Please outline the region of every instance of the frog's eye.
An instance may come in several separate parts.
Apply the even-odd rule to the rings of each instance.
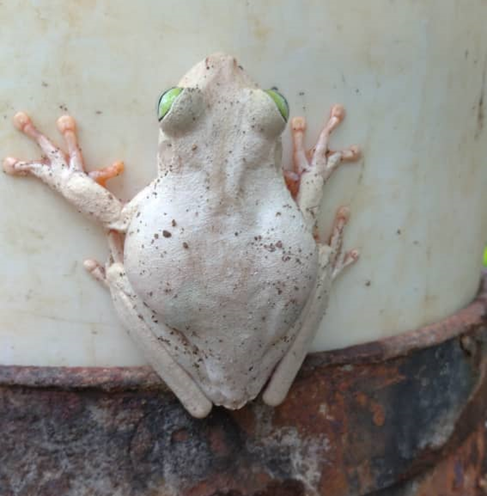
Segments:
[[[277,107],[283,119],[287,122],[289,115],[289,106],[287,101],[285,97],[275,89],[264,90],[265,92],[273,100]]]
[[[159,99],[157,108],[158,114],[158,120],[161,121],[166,115],[168,113],[177,97],[182,93],[183,89],[184,88],[174,87],[167,90],[161,95]]]

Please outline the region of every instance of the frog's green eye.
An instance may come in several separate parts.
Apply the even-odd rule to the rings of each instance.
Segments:
[[[272,99],[276,105],[280,113],[287,123],[289,116],[289,106],[287,101],[285,97],[275,89],[264,90]]]
[[[184,88],[174,87],[167,90],[160,96],[157,109],[158,111],[158,120],[161,121],[170,110],[176,98],[180,95]]]

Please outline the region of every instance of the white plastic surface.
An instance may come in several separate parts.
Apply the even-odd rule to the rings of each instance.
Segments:
[[[471,0],[467,9],[461,0],[398,1],[372,0],[365,2],[336,0],[280,1],[254,1],[144,0],[139,2],[36,0],[1,3],[0,64],[0,154],[35,159],[39,151],[12,127],[11,118],[17,110],[26,110],[45,133],[57,139],[55,120],[66,111],[77,119],[83,149],[89,169],[105,166],[117,159],[125,160],[126,174],[110,183],[110,188],[127,200],[155,175],[157,139],[155,103],[160,92],[173,85],[196,62],[215,50],[234,54],[262,88],[276,86],[289,100],[292,114],[308,117],[310,147],[332,103],[344,103],[349,115],[333,141],[336,147],[357,143],[364,148],[364,160],[358,165],[345,165],[330,181],[323,206],[322,229],[327,232],[335,207],[348,203],[353,213],[345,246],[359,248],[363,258],[336,283],[329,310],[313,346],[314,351],[340,347],[395,334],[443,318],[467,304],[475,295],[480,275],[482,247],[487,238],[487,130],[485,126],[487,77],[487,4],[481,0]],[[107,249],[104,233],[36,180],[1,176],[0,181],[0,364],[63,365],[131,365],[145,363],[118,323],[108,294],[86,274],[81,263],[87,258],[105,259]],[[289,162],[289,131],[285,132],[285,162]]]

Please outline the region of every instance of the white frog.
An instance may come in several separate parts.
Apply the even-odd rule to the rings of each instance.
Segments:
[[[107,180],[124,170],[120,161],[104,169],[86,172],[72,116],[62,116],[57,123],[66,143],[67,154],[40,133],[24,112],[14,115],[14,126],[37,142],[45,157],[41,160],[28,162],[9,157],[4,160],[4,171],[12,175],[34,175],[75,205],[78,210],[101,223],[107,230],[111,256],[105,267],[92,259],[85,262],[86,269],[109,289],[119,318],[148,361],[193,416],[206,417],[214,404],[233,409],[240,408],[264,390],[263,399],[269,405],[279,405],[285,398],[325,312],[332,281],[346,267],[359,258],[356,249],[342,254],[343,229],[350,215],[344,206],[337,213],[329,243],[318,240],[316,218],[325,182],[341,162],[358,160],[360,152],[356,146],[342,151],[329,151],[329,136],[344,117],[343,107],[335,105],[315,147],[307,153],[304,147],[305,120],[301,118],[292,119],[293,169],[284,173],[281,167],[281,135],[290,114],[286,100],[276,89],[263,91],[255,84],[232,56],[215,53],[193,67],[176,87],[164,92],[158,103],[159,141],[157,178],[125,205],[104,187]]]

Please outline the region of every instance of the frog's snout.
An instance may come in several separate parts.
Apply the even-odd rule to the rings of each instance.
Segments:
[[[217,52],[208,56],[205,60],[207,67],[224,67],[233,68],[238,67],[238,63],[235,57],[221,52]]]

